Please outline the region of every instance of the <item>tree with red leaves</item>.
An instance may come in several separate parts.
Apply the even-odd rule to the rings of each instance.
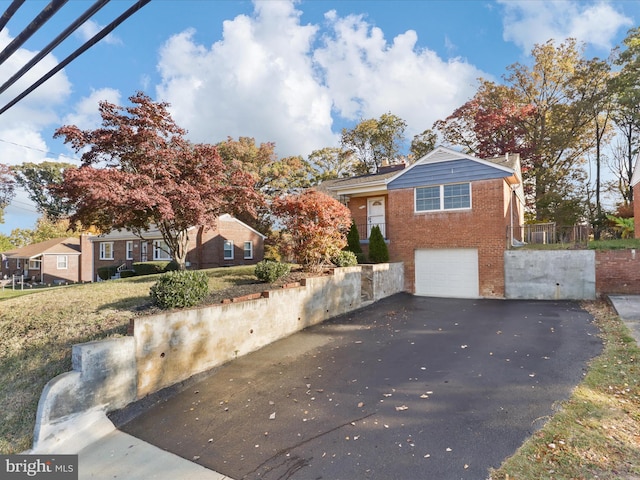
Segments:
[[[341,251],[347,244],[346,236],[352,221],[349,209],[328,195],[312,190],[300,194],[283,196],[278,198],[273,202],[272,209],[275,215],[279,217],[291,239],[290,248],[297,262],[301,264],[306,270],[317,271],[324,265],[331,263],[331,259]]]
[[[168,104],[154,102],[147,96],[140,92],[129,98],[133,106],[123,107],[104,101],[99,106],[103,126],[94,130],[82,130],[75,126],[64,126],[55,131],[55,137],[62,137],[77,152],[82,151],[82,167],[65,171],[60,191],[74,207],[75,212],[71,218],[72,225],[77,221],[86,226],[93,226],[104,232],[120,229],[127,229],[144,239],[145,232],[155,226],[161,234],[173,259],[184,269],[190,228],[195,226],[212,227],[222,213],[253,212],[262,200],[254,187],[255,179],[240,169],[224,163],[215,146],[206,144],[192,144],[184,138],[186,132],[175,123],[167,110]]]

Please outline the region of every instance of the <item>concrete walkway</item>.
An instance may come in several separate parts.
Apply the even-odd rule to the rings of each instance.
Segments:
[[[640,346],[640,295],[612,295],[608,297],[610,301],[617,313],[631,332],[631,333]]]
[[[79,479],[111,479],[134,480],[174,480],[178,479],[201,480],[232,480],[225,476],[168,452],[120,431],[114,429],[112,433],[85,448],[79,452]]]

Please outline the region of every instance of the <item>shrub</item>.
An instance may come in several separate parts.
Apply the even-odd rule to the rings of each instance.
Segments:
[[[165,261],[156,261],[154,262],[138,262],[133,264],[133,268],[136,274],[140,276],[147,275],[157,274],[165,272],[169,262]]]
[[[268,283],[272,283],[290,273],[291,266],[286,263],[277,262],[269,260],[264,260],[255,265],[255,276],[260,280]]]
[[[100,279],[104,280],[108,280],[116,274],[118,266],[116,265],[112,265],[114,266],[100,267],[98,268],[97,273]]]
[[[371,230],[369,241],[369,258],[371,262],[376,263],[383,263],[389,261],[389,255],[388,248],[384,239],[381,232],[380,228],[376,224]]]
[[[339,267],[345,267],[354,266],[358,264],[357,257],[355,253],[351,251],[340,251],[337,255],[332,258],[332,262]]]
[[[367,259],[365,254],[363,253],[357,253],[356,256],[358,264],[363,264],[367,263]]]
[[[131,270],[124,270],[120,272],[120,277],[123,278],[127,278],[136,276],[136,275],[135,271]]]
[[[196,271],[171,271],[162,275],[156,283],[150,288],[150,295],[154,304],[164,309],[192,307],[196,305],[204,299],[209,293],[208,284],[208,277],[204,272]]]
[[[356,222],[352,222],[351,227],[347,235],[347,247],[345,247],[345,250],[355,253],[356,255],[363,253],[360,242],[360,237],[359,232],[355,223]]]
[[[291,240],[290,244],[292,253],[297,263],[301,264],[306,271],[319,271],[323,265],[329,264],[334,256],[347,245],[345,233],[352,221],[349,209],[333,198],[323,193],[312,190],[308,190],[300,195],[295,194],[278,197],[272,204],[272,210],[281,222]]]

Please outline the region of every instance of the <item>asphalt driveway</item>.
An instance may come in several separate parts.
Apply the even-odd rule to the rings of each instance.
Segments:
[[[155,406],[135,405],[113,417],[117,421],[133,414],[140,415],[119,428],[128,433],[234,479],[485,479],[490,467],[496,467],[550,417],[584,375],[588,361],[601,351],[602,345],[590,315],[572,302],[435,299],[398,294],[351,314],[325,322],[212,371],[208,376],[177,394],[166,394]]]

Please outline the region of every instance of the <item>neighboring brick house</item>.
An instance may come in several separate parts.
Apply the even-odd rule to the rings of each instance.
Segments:
[[[443,147],[438,147],[407,168],[396,165],[381,168],[379,173],[325,182],[320,189],[329,192],[348,206],[363,238],[367,238],[372,226],[379,225],[388,243],[390,260],[404,262],[406,289],[420,295],[458,297],[503,297],[505,290],[504,265],[504,251],[514,240],[510,231],[518,232],[523,222],[523,208],[524,200],[519,155],[510,155],[489,159],[481,159]],[[367,241],[363,239],[362,243],[366,250]]]
[[[631,181],[631,185],[633,189],[633,193],[634,217],[634,238],[640,238],[640,156],[636,161],[634,170]]]
[[[32,282],[48,284],[65,283],[73,283],[78,282],[81,276],[81,267],[80,262],[81,252],[79,239],[71,237],[52,239],[2,253],[2,267],[1,272],[2,278],[9,278],[13,275],[24,275],[24,279]]]
[[[189,245],[186,261],[188,269],[202,269],[226,266],[257,264],[264,256],[264,242],[265,236],[234,217],[226,214],[219,217],[214,228],[192,227],[189,232]],[[87,237],[93,250],[92,263],[93,279],[97,278],[98,267],[121,266],[125,269],[131,269],[134,262],[138,262],[172,260],[158,230],[150,230],[144,234],[145,241],[128,231],[114,231],[107,234]]]

